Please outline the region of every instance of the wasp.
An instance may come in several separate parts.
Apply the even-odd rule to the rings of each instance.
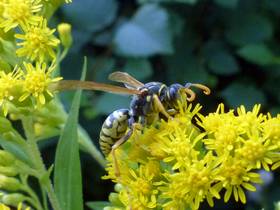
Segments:
[[[160,82],[151,82],[144,84],[127,73],[118,71],[110,74],[108,78],[112,81],[123,83],[126,87],[122,87],[106,84],[91,82],[68,81],[70,80],[60,81],[58,89],[75,89],[79,88],[91,90],[98,90],[115,93],[124,94],[129,94],[133,95],[129,108],[125,109],[121,109],[114,111],[107,117],[102,126],[100,133],[100,137],[99,141],[101,150],[105,156],[108,156],[111,152],[115,167],[116,175],[119,175],[119,171],[115,153],[116,149],[129,139],[135,130],[135,125],[137,124],[141,126],[150,125],[162,116],[168,119],[172,119],[172,116],[176,108],[177,101],[181,99],[182,94],[186,94],[186,99],[192,102],[195,98],[195,93],[189,88],[196,87],[202,90],[207,96],[211,92],[209,88],[201,84],[186,83],[185,85],[178,84],[176,83],[168,86]]]

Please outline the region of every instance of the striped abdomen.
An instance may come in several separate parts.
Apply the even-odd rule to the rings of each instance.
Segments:
[[[125,135],[126,132],[128,127],[129,111],[128,109],[120,109],[115,111],[108,116],[103,124],[101,129],[99,142],[101,150],[106,157],[111,151],[111,149],[115,142]]]

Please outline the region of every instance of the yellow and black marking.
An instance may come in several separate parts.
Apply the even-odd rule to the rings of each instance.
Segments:
[[[126,132],[128,127],[129,111],[128,109],[119,109],[110,114],[107,118],[103,124],[101,129],[99,143],[100,143],[100,147],[104,155],[107,156],[111,151],[114,144],[125,135]]]

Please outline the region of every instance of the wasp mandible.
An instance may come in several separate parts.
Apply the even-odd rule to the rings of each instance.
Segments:
[[[113,81],[123,83],[125,88],[117,86],[105,84],[86,81],[87,82],[79,81],[71,81],[67,80],[59,82],[56,89],[60,90],[69,89],[76,89],[78,88],[92,90],[99,90],[107,92],[133,95],[129,109],[120,109],[113,112],[107,117],[102,126],[99,139],[100,147],[104,155],[107,156],[111,152],[117,176],[119,175],[119,171],[115,151],[116,149],[130,138],[133,133],[136,124],[140,124],[143,128],[144,125],[150,125],[161,116],[163,116],[168,119],[172,119],[172,114],[176,108],[177,101],[181,99],[182,93],[186,95],[186,99],[192,102],[195,98],[195,93],[189,88],[196,87],[202,90],[207,96],[211,92],[209,88],[201,84],[186,83],[185,85],[178,84],[176,83],[168,86],[160,82],[151,82],[143,84],[127,73],[118,71],[110,74],[108,78]]]

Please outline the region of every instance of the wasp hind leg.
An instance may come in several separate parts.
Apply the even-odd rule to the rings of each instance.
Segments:
[[[130,130],[122,137],[117,141],[116,141],[112,147],[111,151],[112,153],[112,157],[115,169],[115,173],[116,177],[119,177],[120,176],[120,172],[116,156],[115,152],[117,148],[127,141],[131,136],[133,134],[133,130],[131,127]]]

